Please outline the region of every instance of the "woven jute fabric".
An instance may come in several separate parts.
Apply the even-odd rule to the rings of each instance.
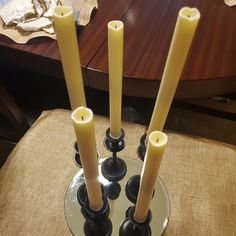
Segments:
[[[53,110],[43,114],[17,145],[0,171],[0,235],[5,236],[35,235],[56,236],[71,235],[64,216],[64,199],[67,188],[71,180],[78,170],[73,161],[75,136],[69,110]],[[167,132],[169,140],[168,146],[165,152],[159,173],[164,182],[170,196],[171,212],[165,235],[236,235],[236,148],[219,142]],[[121,152],[122,156],[137,158],[136,150],[141,136],[145,131],[145,127],[136,124],[122,123],[126,136],[126,148]],[[98,147],[100,155],[105,156],[109,154],[103,146],[105,132],[109,125],[109,119],[95,115],[96,135]]]

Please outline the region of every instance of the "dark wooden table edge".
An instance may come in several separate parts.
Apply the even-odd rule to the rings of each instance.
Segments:
[[[214,78],[194,80],[180,80],[176,91],[175,98],[190,98],[207,97],[231,93],[236,91],[236,76],[229,76],[222,78]],[[123,79],[123,95],[131,96],[135,97],[156,98],[160,84],[160,80],[149,80],[133,78],[124,76]],[[97,71],[87,68],[86,71],[88,82],[88,87],[104,91],[109,91],[108,77],[107,73]]]

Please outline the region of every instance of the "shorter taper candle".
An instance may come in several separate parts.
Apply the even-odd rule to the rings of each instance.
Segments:
[[[162,132],[158,131],[154,131],[149,135],[147,149],[143,166],[141,176],[139,191],[136,205],[134,215],[134,219],[138,222],[144,222],[146,219],[148,212],[153,193],[156,180],[160,166],[160,165],[165,148],[167,144],[168,139],[167,135]]]
[[[93,112],[89,109],[82,106],[76,109],[75,109],[71,116],[73,121],[79,149],[80,153],[80,156],[84,172],[85,180],[88,196],[90,207],[95,210],[100,210],[103,204],[101,188],[101,184],[98,179],[99,174],[98,169],[97,152],[96,147],[95,132],[93,118]]]
[[[66,83],[72,111],[79,106],[86,106],[86,100],[84,90],[83,79],[81,69],[80,59],[77,38],[75,24],[73,14],[73,9],[69,6],[59,6],[54,8],[54,24],[57,37],[60,54]]]

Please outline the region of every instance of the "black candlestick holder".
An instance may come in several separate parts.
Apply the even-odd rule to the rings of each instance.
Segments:
[[[134,217],[135,207],[136,206],[133,206],[128,209],[126,213],[126,218],[123,222],[120,227],[119,234],[121,236],[151,236],[151,231],[150,224],[152,216],[151,217],[151,212],[149,209],[147,217],[145,221],[141,223],[136,221]]]
[[[82,183],[78,189],[77,194],[78,203],[79,203],[81,207],[84,207],[85,205],[85,201],[88,195],[87,194],[86,184],[84,182],[83,185]],[[106,189],[103,184],[101,184],[101,188],[102,194],[103,196],[107,197],[107,193]]]
[[[81,168],[82,168],[82,163],[81,162],[79,150],[77,142],[75,142],[74,145],[74,161],[77,166]]]
[[[81,208],[81,212],[84,217],[85,221],[84,226],[84,232],[85,236],[93,236],[97,235],[106,236],[110,236],[112,232],[112,223],[108,216],[110,211],[109,205],[108,201],[105,187],[101,184],[102,195],[103,203],[102,208],[96,211],[91,208],[89,204],[87,192],[85,183],[84,183],[78,188],[77,195],[78,203],[80,204]]]
[[[146,133],[142,135],[140,139],[140,143],[137,149],[138,158],[142,161],[144,161],[145,156],[146,152],[146,141],[147,133]]]
[[[81,168],[82,168],[82,163],[80,158],[80,154],[77,142],[75,142],[74,145],[74,161],[77,166]],[[97,157],[99,160],[99,154],[97,151]]]
[[[124,178],[124,175],[125,177],[127,171],[127,167],[125,161],[118,157],[117,156],[117,152],[118,152],[124,149],[125,145],[124,138],[124,132],[122,128],[121,132],[121,136],[120,137],[116,139],[112,137],[110,132],[110,128],[108,128],[106,132],[106,136],[104,140],[104,145],[107,150],[111,152],[112,152],[112,157],[107,158],[102,164],[101,170],[104,177],[108,180],[113,182],[117,182]]]
[[[84,228],[84,232],[85,236],[93,236],[97,235],[106,236],[110,236],[112,233],[112,223],[108,216],[110,210],[108,201],[106,196],[103,195],[103,203],[102,208],[96,211],[92,209],[89,205],[89,203],[88,198],[85,198],[85,202],[83,208],[82,206],[81,211],[85,219]]]

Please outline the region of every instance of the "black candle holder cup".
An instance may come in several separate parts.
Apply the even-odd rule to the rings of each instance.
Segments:
[[[125,174],[126,176],[127,169],[125,161],[118,157],[117,156],[117,152],[118,152],[124,149],[125,145],[124,138],[124,132],[122,128],[121,131],[121,135],[120,137],[116,139],[111,136],[110,132],[110,128],[108,128],[106,132],[106,136],[104,140],[104,145],[107,150],[111,152],[112,152],[112,157],[107,158],[102,164],[101,169],[103,176],[108,180],[112,182],[117,182],[124,178]]]
[[[88,195],[87,194],[86,184],[84,183],[80,185],[77,192],[77,199],[81,207],[84,207],[85,205],[85,201]],[[102,183],[101,185],[101,189],[102,193],[103,196],[107,197],[107,192],[105,187]]]
[[[85,236],[95,236],[93,235],[110,236],[112,233],[112,225],[111,221],[108,216],[110,211],[109,205],[108,201],[105,187],[101,184],[102,192],[102,196],[103,204],[101,209],[97,210],[95,210],[90,207],[86,188],[86,185],[83,183],[79,188],[77,192],[77,198],[79,203],[81,207],[81,212],[83,215],[85,219],[84,228],[84,232]]]
[[[85,218],[84,228],[84,232],[85,236],[93,236],[97,235],[106,236],[110,236],[112,233],[112,223],[108,216],[110,211],[109,204],[106,196],[103,195],[103,205],[101,209],[97,211],[94,210],[90,208],[88,198],[85,198],[84,208],[82,206],[81,211]]]
[[[146,133],[142,135],[140,139],[140,143],[137,149],[138,158],[142,161],[144,161],[146,152],[146,141],[147,133]]]
[[[82,168],[82,163],[80,158],[80,154],[77,142],[75,142],[74,145],[75,154],[74,155],[74,161],[77,166],[81,168]],[[99,160],[99,154],[97,151],[97,157]]]
[[[135,206],[131,206],[126,212],[126,218],[121,225],[119,231],[119,236],[151,236],[151,228],[149,224],[150,224],[152,216],[151,212],[149,209],[147,217],[145,221],[141,223],[136,221],[134,218],[134,216]]]

